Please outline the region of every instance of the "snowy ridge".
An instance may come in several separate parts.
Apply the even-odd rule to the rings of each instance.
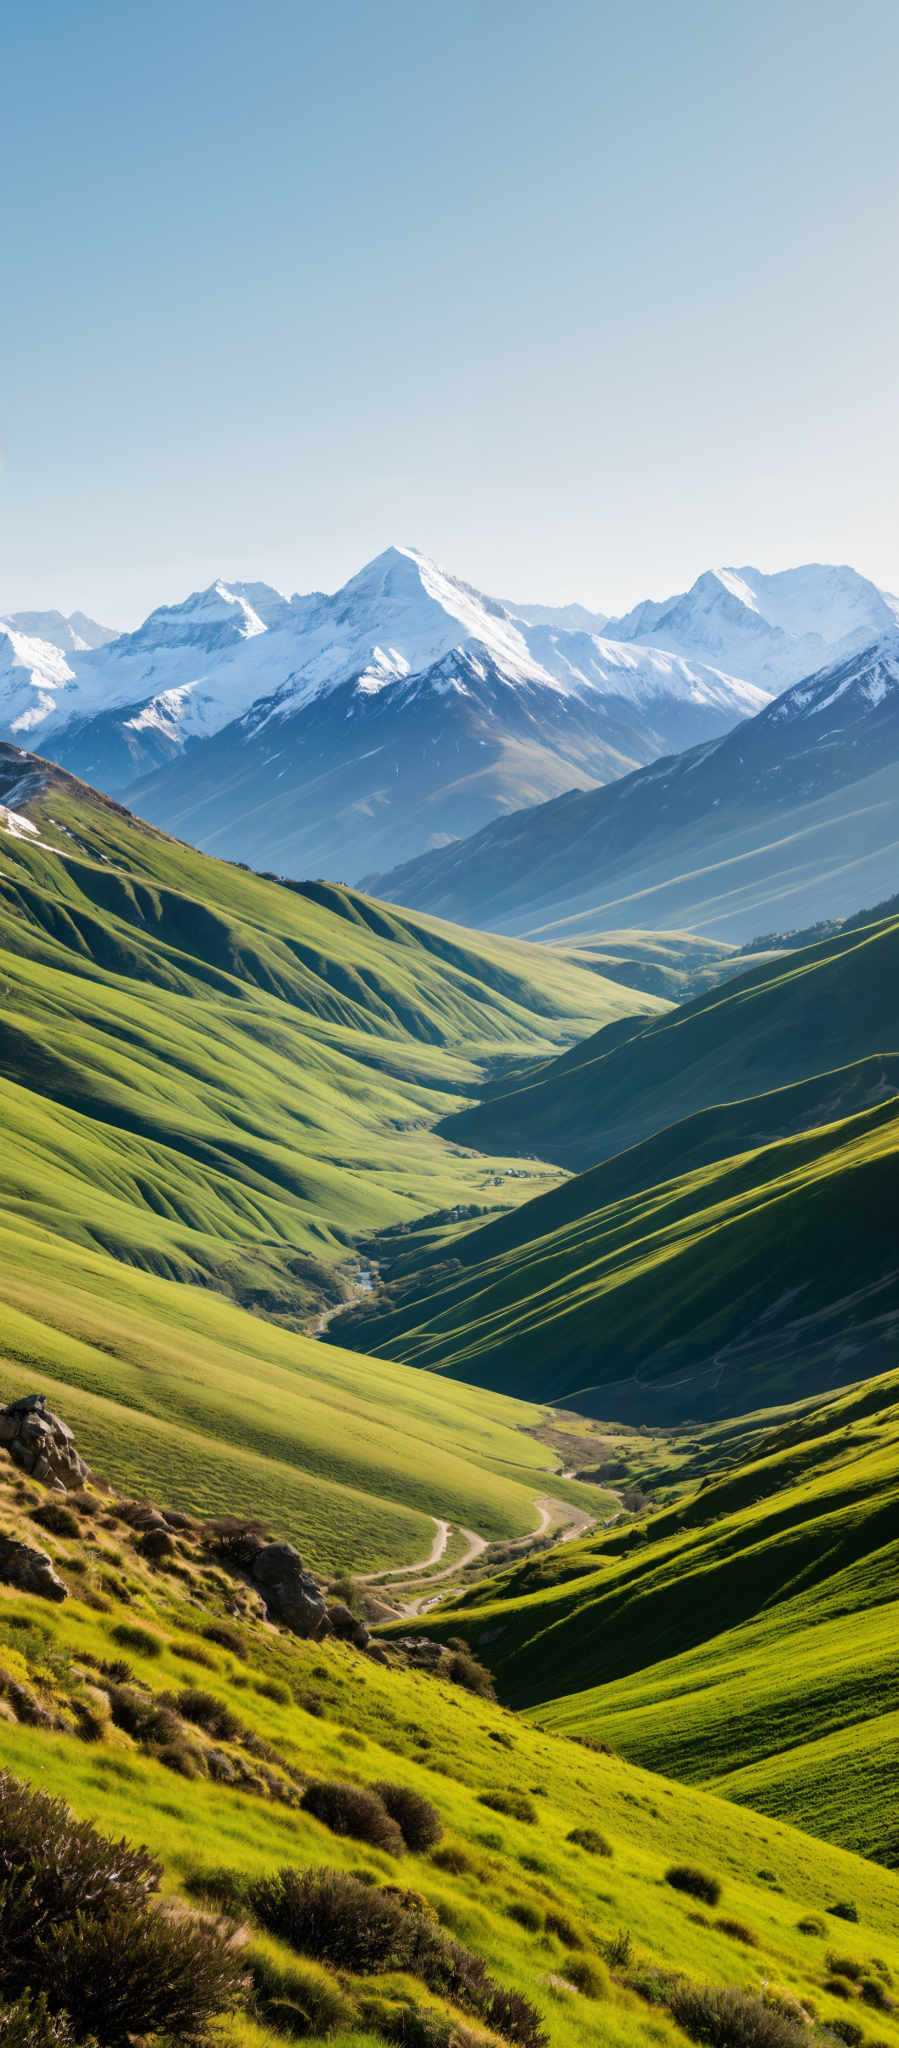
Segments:
[[[622,617],[607,622],[606,637],[618,641],[649,643],[711,661],[776,693],[837,657],[856,653],[899,625],[899,601],[848,566],[811,565],[767,575],[751,567],[714,569],[700,576],[690,590],[664,602],[646,601]]]
[[[48,743],[76,724],[120,712],[124,729],[135,735],[157,736],[171,749],[218,732],[232,721],[291,716],[351,679],[361,695],[374,695],[401,678],[434,676],[434,688],[447,688],[436,667],[450,654],[473,648],[511,684],[536,686],[557,696],[616,696],[637,707],[667,699],[738,718],[754,713],[766,699],[760,688],[707,663],[655,648],[625,647],[565,618],[593,619],[579,607],[535,607],[531,618],[479,593],[412,548],[387,548],[336,593],[289,597],[263,583],[216,582],[175,605],[159,607],[137,630],[69,658],[36,642],[30,658],[16,657],[34,678],[30,686],[0,695],[0,731],[26,731]]]

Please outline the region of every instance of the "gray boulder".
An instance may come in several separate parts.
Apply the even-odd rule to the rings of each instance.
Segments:
[[[46,1552],[28,1546],[8,1536],[0,1534],[0,1580],[16,1589],[58,1602],[68,1598],[68,1589],[56,1572],[50,1557]]]
[[[299,1552],[287,1543],[261,1544],[248,1564],[250,1576],[262,1594],[269,1616],[300,1636],[313,1639],[330,1632],[326,1603],[321,1589],[314,1577],[304,1569]]]
[[[0,1409],[0,1440],[16,1463],[30,1475],[53,1491],[80,1491],[91,1477],[90,1469],[77,1452],[72,1433],[66,1424],[46,1407],[45,1396],[30,1393]]]

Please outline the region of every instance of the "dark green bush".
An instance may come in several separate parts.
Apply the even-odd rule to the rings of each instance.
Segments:
[[[154,1658],[160,1655],[164,1646],[162,1640],[150,1631],[137,1624],[118,1623],[111,1630],[111,1636],[120,1646],[137,1654]]]
[[[710,1905],[717,1905],[721,1894],[721,1883],[716,1877],[696,1866],[686,1865],[669,1866],[665,1873],[665,1881],[671,1886]]]
[[[436,1867],[450,1874],[465,1874],[471,1872],[474,1866],[468,1853],[459,1843],[447,1843],[432,1852],[431,1860]]]
[[[363,1841],[395,1856],[401,1856],[406,1849],[403,1835],[376,1792],[350,1783],[324,1780],[311,1782],[306,1788],[301,1799],[302,1807],[335,1833]]]
[[[630,1969],[633,1961],[633,1940],[629,1929],[619,1928],[614,1936],[604,1944],[606,1957],[612,1968],[624,1971]]]
[[[128,2048],[134,2035],[173,2034],[182,2044],[201,2040],[213,2016],[238,2001],[244,1978],[239,1958],[223,1934],[190,1917],[171,1918],[158,1906],[142,1910],[124,1906],[101,1919],[82,1914],[43,1939],[38,1956],[40,1976],[53,2006],[69,2014],[79,2034],[99,2035],[104,2048]]]
[[[862,2027],[850,2019],[841,2017],[830,2021],[828,2030],[839,2037],[850,2048],[861,2048],[865,2038]]]
[[[855,1995],[855,1986],[852,1979],[837,1972],[831,1972],[824,1981],[824,1989],[832,1996],[845,2000],[851,2000]]]
[[[566,1837],[567,1841],[591,1854],[611,1858],[614,1852],[612,1846],[601,1832],[591,1827],[571,1829]]]
[[[530,1824],[536,1823],[538,1816],[532,1800],[528,1795],[514,1790],[498,1790],[480,1794],[480,1803],[493,1811]]]
[[[716,1919],[714,1923],[715,1928],[719,1931],[747,1946],[754,1947],[759,1946],[757,1934],[748,1926],[739,1920],[726,1917]]]
[[[861,1959],[833,1950],[828,1950],[825,1959],[827,1968],[830,1973],[847,1979],[858,1980],[865,1974],[865,1966]]]
[[[363,1974],[400,1969],[420,1977],[430,1990],[458,2005],[524,2048],[547,2048],[537,2013],[527,2000],[498,1986],[488,1975],[484,1960],[448,1937],[427,1912],[414,1909],[414,1896],[373,1888],[334,1869],[295,1871],[287,1867],[252,1887],[250,1904],[264,1926],[301,1952]]]
[[[253,1983],[254,2001],[261,2019],[279,2031],[299,2039],[309,2036],[325,2040],[340,2027],[348,2027],[353,2010],[337,1983],[314,1964],[297,1962],[284,1965],[270,1957],[262,1947],[252,1945],[244,1951],[243,1960]]]
[[[399,1828],[406,1847],[414,1853],[424,1853],[439,1843],[443,1831],[441,1819],[436,1807],[425,1797],[407,1786],[379,1781],[373,1788],[390,1817]]]
[[[54,1497],[41,1503],[31,1514],[31,1519],[49,1532],[58,1536],[71,1538],[80,1536],[81,1528],[78,1518],[65,1503]]]
[[[866,1975],[861,1980],[859,1986],[860,1996],[864,2003],[879,2011],[889,2011],[893,2009],[894,2002],[888,1994],[883,1984],[875,1977]]]
[[[611,1988],[608,1973],[604,1965],[598,1958],[580,1954],[567,1957],[564,1967],[565,1976],[582,1995],[595,1999],[600,1999],[608,1996]]]
[[[826,1932],[825,1923],[816,1915],[806,1915],[797,1924],[797,1930],[806,1935],[823,1937]]]
[[[496,1698],[492,1676],[488,1669],[467,1649],[460,1649],[453,1652],[447,1667],[447,1675],[450,1681],[480,1697],[491,1701]]]
[[[203,1638],[225,1649],[237,1658],[242,1659],[246,1653],[246,1641],[237,1629],[224,1621],[207,1624],[202,1630]]]
[[[0,2010],[0,2048],[74,2048],[76,2038],[67,2019],[61,2015],[54,2015],[49,2012],[43,1995],[35,1999],[26,1994],[13,2005]],[[88,2044],[88,2048],[94,2048],[94,2044]]]
[[[241,1722],[231,1709],[209,1692],[200,1688],[191,1687],[182,1689],[174,1698],[173,1703],[179,1714],[194,1725],[201,1727],[216,1740],[234,1742],[240,1741],[245,1732]]]
[[[36,1982],[41,1985],[49,2014],[66,2014],[79,2040],[97,2033],[106,2048],[125,2048],[133,2035],[173,2033],[186,2043],[201,2039],[211,2018],[237,2000],[243,1979],[238,1960],[221,1934],[190,1918],[170,1919],[162,1910],[157,1895],[162,1869],[146,1850],[104,1838],[88,1823],[77,1821],[62,1801],[54,1800],[4,1774],[0,1778],[0,1909],[4,1934],[0,1954],[0,1996],[13,2003]]]
[[[858,1921],[858,1912],[856,1906],[850,1902],[840,1901],[826,1908],[826,1912],[831,1916],[856,1925]]]
[[[543,1928],[544,1920],[542,1913],[531,1902],[523,1900],[513,1900],[506,1906],[507,1915],[528,1932],[538,1932]]]
[[[338,1871],[326,1869],[298,1871],[286,1867],[254,1885],[249,1896],[252,1909],[263,1926],[301,1952],[361,1973],[402,1967],[407,1959],[409,1947],[408,1915],[393,1897]]]
[[[546,1931],[555,1936],[563,1945],[571,1950],[581,1950],[585,1945],[580,1932],[563,1912],[554,1910],[546,1912],[545,1921]]]
[[[758,1997],[734,1988],[691,1984],[681,1980],[670,1987],[667,1997],[669,2008],[676,2022],[691,2039],[710,2048],[799,2048],[806,2037],[806,2030],[800,2022],[773,2008]]]

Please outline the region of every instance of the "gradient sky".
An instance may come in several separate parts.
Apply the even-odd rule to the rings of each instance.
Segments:
[[[899,439],[896,86],[899,22],[895,0],[755,0],[753,7],[668,0],[452,0],[452,6],[371,0],[154,1],[153,6],[13,0],[4,15],[0,259],[0,606],[78,605],[119,626],[219,575],[265,577],[291,590],[335,586],[389,542],[413,542],[492,593],[617,608],[683,587],[710,562],[848,561],[897,588]]]

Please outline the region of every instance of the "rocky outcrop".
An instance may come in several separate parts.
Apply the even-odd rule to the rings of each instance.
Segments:
[[[89,1468],[77,1452],[71,1430],[62,1420],[48,1409],[43,1394],[29,1394],[0,1409],[0,1443],[23,1470],[54,1492],[80,1491],[92,1476]]]
[[[51,1558],[46,1552],[34,1548],[0,1533],[0,1581],[26,1593],[31,1593],[56,1602],[64,1600],[68,1597],[68,1589],[55,1570]]]

